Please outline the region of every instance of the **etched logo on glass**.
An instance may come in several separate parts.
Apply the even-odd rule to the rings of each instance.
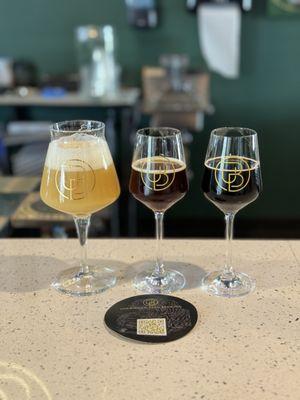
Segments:
[[[221,187],[224,191],[233,192],[238,192],[244,189],[248,184],[250,179],[251,169],[249,164],[249,160],[239,156],[228,156],[220,158],[214,169],[215,179],[219,187]]]
[[[154,168],[149,168],[149,165],[147,161],[145,161],[141,168],[143,172],[141,172],[141,178],[145,186],[149,189],[153,191],[162,191],[170,187],[174,181],[176,172],[175,167],[172,161],[169,158],[162,156],[157,157],[157,162],[152,161],[150,162],[154,164]]]
[[[57,170],[55,177],[55,181],[56,187],[61,196],[69,200],[81,200],[85,198],[90,192],[92,192],[95,186],[95,174],[93,169],[90,164],[82,160],[78,159],[71,159],[64,162],[59,170]]]

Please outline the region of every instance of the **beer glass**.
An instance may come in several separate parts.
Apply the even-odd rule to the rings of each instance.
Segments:
[[[251,129],[245,128],[228,128],[214,129],[211,134],[205,161],[204,172],[202,187],[205,197],[221,210],[225,214],[226,230],[226,244],[227,246],[225,266],[223,270],[210,273],[203,279],[203,288],[209,293],[221,296],[232,297],[245,295],[255,288],[255,281],[247,275],[243,273],[234,271],[232,263],[232,249],[233,227],[234,219],[237,212],[250,203],[255,201],[262,189],[262,183],[258,144],[257,133]]]
[[[171,128],[146,128],[138,131],[136,137],[136,142],[132,161],[130,183],[129,185],[130,191],[134,197],[154,212],[156,224],[156,260],[154,270],[143,272],[136,276],[134,282],[134,286],[141,291],[148,293],[169,293],[183,288],[185,284],[185,278],[179,271],[166,269],[164,265],[162,253],[163,246],[162,242],[163,234],[163,219],[165,211],[178,201],[183,198],[188,190],[188,183],[186,171],[186,166],[181,135],[179,130]]]
[[[113,203],[119,197],[120,191],[118,179],[108,145],[105,138],[105,126],[103,122],[77,120],[57,123],[51,127],[51,141],[48,148],[41,184],[40,192],[42,200],[50,207],[73,216],[81,248],[82,255],[79,268],[72,268],[62,272],[52,284],[59,291],[73,295],[84,296],[103,291],[115,284],[116,279],[112,271],[108,268],[100,268],[88,265],[87,258],[87,238],[91,215]]]

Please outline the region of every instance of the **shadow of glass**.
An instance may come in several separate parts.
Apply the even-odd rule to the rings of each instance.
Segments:
[[[205,276],[207,272],[202,268],[196,265],[190,263],[170,261],[166,261],[165,264],[166,269],[173,269],[178,271],[183,274],[186,280],[186,284],[183,290],[195,288],[200,287],[203,276]],[[124,279],[127,281],[133,281],[134,277],[139,273],[143,271],[152,271],[154,268],[154,260],[143,260],[130,265],[124,273]]]
[[[100,268],[108,268],[112,270],[113,274],[117,277],[117,281],[116,285],[118,285],[118,282],[124,280],[124,275],[125,277],[127,272],[125,272],[129,269],[129,265],[125,263],[118,260],[110,259],[89,259],[89,265],[96,266]],[[76,261],[74,261],[72,265],[76,265]],[[78,264],[78,259],[77,262]]]
[[[37,291],[49,287],[54,279],[58,272],[71,266],[62,261],[52,257],[37,256],[31,255],[29,256],[26,255],[22,256],[17,256],[1,257],[0,272],[0,292],[28,292]]]
[[[21,293],[37,291],[50,287],[51,284],[58,273],[66,269],[78,266],[79,269],[79,260],[77,259],[68,260],[68,263],[53,257],[36,256],[32,255],[18,256],[2,257],[0,264],[0,292],[4,292]],[[96,259],[94,260],[89,260],[89,264],[101,267],[107,267],[113,270],[118,280],[122,279],[124,272],[128,269],[128,265],[119,261],[109,259],[109,260]]]
[[[297,277],[297,273],[299,269],[298,265],[289,262],[285,259],[280,259],[278,256],[276,260],[259,262],[254,262],[251,271],[245,267],[243,262],[235,268],[237,271],[244,272],[248,274],[256,283],[255,292],[264,291],[271,291],[278,292],[279,290],[284,294],[289,295],[291,288],[295,288],[300,281]]]

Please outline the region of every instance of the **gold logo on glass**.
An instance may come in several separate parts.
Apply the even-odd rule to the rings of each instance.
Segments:
[[[95,186],[95,174],[93,169],[90,164],[82,160],[78,159],[71,159],[64,162],[59,170],[57,170],[55,177],[55,181],[56,187],[61,196],[69,200],[81,200],[85,198],[88,193],[92,192]]]
[[[214,172],[215,179],[219,187],[226,191],[231,192],[238,192],[245,188],[249,182],[250,178],[251,170],[249,163],[249,160],[240,156],[226,156],[218,159],[215,165]]]
[[[172,161],[168,158],[163,156],[159,156],[151,159],[146,159],[141,167],[142,171],[141,176],[142,181],[147,188],[154,191],[162,191],[166,189],[171,186],[174,181],[176,172],[175,167]],[[148,167],[150,162],[151,168]],[[152,164],[154,164],[154,168],[152,168]]]

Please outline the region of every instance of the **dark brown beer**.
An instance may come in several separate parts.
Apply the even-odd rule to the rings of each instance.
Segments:
[[[210,159],[205,162],[205,166],[202,184],[203,191],[206,198],[216,205],[219,209],[225,213],[235,213],[256,199],[262,189],[261,175],[259,162],[245,157],[235,156],[228,156],[224,157],[218,157]]]
[[[129,187],[130,191],[135,198],[144,204],[153,211],[165,211],[182,198],[183,198],[188,190],[188,183],[185,163],[177,159],[160,156],[138,159],[132,163],[132,167]]]

